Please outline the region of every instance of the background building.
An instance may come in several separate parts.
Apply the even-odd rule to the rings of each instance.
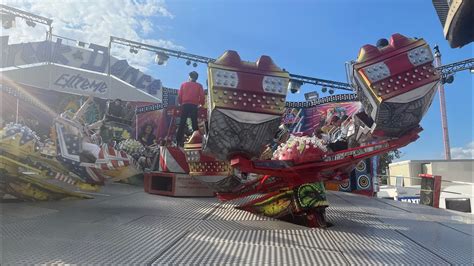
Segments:
[[[442,177],[441,187],[441,191],[439,207],[444,208],[468,211],[474,214],[474,208],[471,206],[474,201],[474,171],[473,173],[474,160],[470,159],[462,160],[410,160],[389,164],[388,186],[382,186],[378,195],[379,197],[399,199],[397,200],[419,198],[420,192],[421,178],[417,178],[419,174],[425,174],[438,175]],[[465,207],[452,206],[462,204]]]

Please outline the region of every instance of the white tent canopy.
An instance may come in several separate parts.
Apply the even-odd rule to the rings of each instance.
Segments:
[[[41,89],[58,91],[60,92],[87,96],[92,95],[99,98],[106,99],[120,99],[124,101],[156,103],[160,103],[161,99],[153,96],[113,76],[77,68],[54,64],[36,64],[32,65],[27,65],[20,67],[10,67],[1,71],[2,79],[2,83],[6,82],[9,80],[13,81],[19,85],[24,85]]]

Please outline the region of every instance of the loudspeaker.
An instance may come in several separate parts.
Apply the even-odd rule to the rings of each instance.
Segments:
[[[354,178],[351,174],[347,180],[340,184],[339,185],[339,189],[340,191],[349,192],[353,191],[355,188],[355,183]]]
[[[356,167],[354,171],[356,186],[356,190],[363,190],[372,191],[373,189],[372,179],[370,165],[370,159],[367,159],[360,162],[359,163]]]
[[[351,181],[350,183],[350,178],[348,179],[339,185],[339,190],[342,191],[349,192],[351,191],[350,187]]]
[[[425,174],[421,174],[418,176],[422,177],[421,181],[420,198],[420,204],[421,204],[438,208],[439,206],[439,202],[441,182],[441,178],[440,176],[436,176]]]
[[[433,195],[432,191],[424,191],[426,192],[421,191],[420,194],[420,204],[426,205],[429,206],[433,206]]]
[[[357,164],[354,170],[350,174],[348,179],[343,183],[339,184],[339,190],[346,192],[352,192],[369,195],[372,195],[373,191],[373,187],[372,180],[370,159],[365,159]]]
[[[471,207],[470,198],[446,198],[445,201],[446,209],[454,210],[462,212],[471,213]]]

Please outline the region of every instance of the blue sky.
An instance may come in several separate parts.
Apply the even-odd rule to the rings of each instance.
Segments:
[[[263,54],[271,56],[278,65],[292,73],[345,82],[344,62],[355,59],[361,46],[374,43],[381,38],[389,38],[392,33],[399,33],[412,37],[424,38],[431,46],[438,44],[445,64],[473,57],[473,43],[460,49],[451,49],[443,36],[443,31],[431,0],[285,0],[176,0],[172,1],[158,0],[83,0],[69,1],[47,0],[4,0],[6,4],[54,19],[54,33],[87,42],[107,45],[109,35],[145,42],[170,48],[183,49],[187,52],[216,58],[228,49],[236,50],[244,60],[253,61]],[[473,86],[474,76],[466,71],[456,74],[454,83],[446,85],[446,97],[450,139],[454,154],[472,157],[474,153],[473,120]],[[438,94],[421,124],[424,129],[419,140],[403,149],[403,159],[443,159],[443,147]],[[183,60],[170,59],[166,66],[158,66],[151,64],[153,57],[143,52],[136,55],[129,54],[127,49],[115,47],[115,55],[126,58],[132,64],[146,67],[151,75],[162,80],[165,86],[176,88],[185,80],[189,71],[196,70],[201,74],[201,81],[205,81],[206,65],[200,65],[197,69],[186,65]],[[44,31],[41,27],[31,28],[19,23],[10,35],[18,42],[44,38]],[[304,100],[304,93],[321,88],[305,84],[300,94],[288,95],[289,101]]]
[[[186,52],[213,57],[217,57],[228,49],[236,50],[244,60],[253,61],[263,54],[271,56],[277,64],[292,73],[345,82],[344,62],[355,59],[361,46],[368,43],[374,44],[379,38],[389,38],[391,34],[398,32],[407,36],[423,38],[432,46],[438,44],[442,53],[443,63],[450,63],[473,57],[473,44],[453,50],[443,36],[443,30],[431,1],[411,0],[376,0],[354,1],[345,0],[309,1],[249,1],[245,0],[209,1],[167,1],[167,9],[175,15],[174,19],[158,18],[155,23],[166,26],[159,32],[152,33],[185,47]],[[466,71],[456,74],[454,83],[446,86],[446,96],[449,131],[451,147],[466,147],[473,139],[473,76]],[[421,124],[424,129],[419,140],[402,150],[404,154],[402,159],[443,159],[443,148],[438,94]],[[154,75],[162,79],[164,85],[177,88],[192,68],[185,65],[183,60],[171,60],[166,67],[156,67],[150,68]],[[301,93],[287,96],[289,100],[304,100],[304,93],[321,88],[309,85],[304,85]],[[206,76],[205,66],[201,66],[197,68],[201,76]]]

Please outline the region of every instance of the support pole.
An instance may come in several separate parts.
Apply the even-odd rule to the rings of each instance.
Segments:
[[[16,119],[15,123],[18,124],[19,120],[19,99],[17,96],[16,103]]]
[[[135,140],[138,140],[138,116],[136,106],[135,109]]]
[[[107,89],[108,89],[107,94],[107,101],[110,101],[111,99],[110,91],[111,89],[111,51],[113,39],[112,36],[109,36],[108,53],[108,61],[107,68],[108,82],[107,86],[108,84]]]
[[[451,160],[450,143],[449,141],[448,126],[446,110],[445,95],[444,86],[443,81],[442,81],[438,83],[438,87],[440,102],[441,122],[442,126],[443,138],[444,149],[445,159],[447,160]],[[441,54],[438,46],[434,46],[435,53],[435,57],[434,64],[435,62],[435,67],[440,67],[441,65]]]

